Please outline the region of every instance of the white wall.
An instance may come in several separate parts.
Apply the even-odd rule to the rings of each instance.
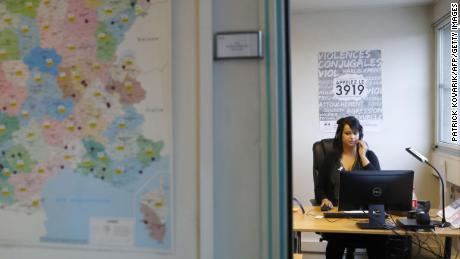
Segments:
[[[198,177],[197,170],[197,101],[197,71],[196,67],[197,61],[197,20],[196,1],[182,0],[184,1],[172,1],[173,36],[172,57],[173,116],[174,152],[174,186],[175,196],[174,241],[175,251],[171,254],[131,253],[104,251],[27,247],[11,245],[0,247],[0,258],[32,259],[79,259],[83,258],[88,259],[151,259],[155,258],[168,259],[197,258],[199,238],[197,232],[197,197],[197,181]]]
[[[296,14],[292,16],[293,135],[294,177],[294,194],[305,204],[309,204],[308,199],[313,198],[312,161],[312,144],[319,139],[334,136],[319,131],[317,56],[320,51],[378,49],[382,50],[383,124],[383,129],[379,132],[369,132],[364,129],[364,137],[378,156],[383,169],[415,169],[415,186],[418,198],[431,200],[435,207],[438,202],[438,188],[437,181],[427,168],[407,154],[404,148],[411,146],[425,154],[429,154],[434,128],[433,97],[434,69],[434,44],[432,27],[432,8],[428,7],[417,7],[364,9]]]

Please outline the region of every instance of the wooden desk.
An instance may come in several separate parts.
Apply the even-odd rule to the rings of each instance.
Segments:
[[[300,236],[301,232],[339,233],[358,234],[375,234],[394,235],[395,231],[399,234],[404,235],[409,235],[416,234],[414,232],[403,230],[390,230],[360,229],[356,224],[356,222],[366,222],[368,219],[325,219],[321,217],[323,214],[318,206],[305,206],[305,214],[302,214],[301,211],[293,212],[293,230],[298,241],[294,253],[300,253]],[[451,242],[452,242],[451,237],[460,237],[460,230],[448,228],[436,228],[435,233],[441,237],[445,237],[445,245],[444,258],[450,258]],[[431,235],[431,232],[415,232],[420,235]],[[436,210],[431,210],[430,215],[435,219]],[[335,206],[332,212],[338,210]],[[392,217],[396,220],[396,216]]]
[[[302,259],[303,258],[302,254],[298,254],[296,253],[294,254],[293,255],[293,259]]]

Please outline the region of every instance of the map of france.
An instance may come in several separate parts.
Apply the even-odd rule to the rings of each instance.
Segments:
[[[72,244],[91,244],[91,240],[99,240],[93,244],[111,245],[110,240],[132,240],[132,247],[167,249],[171,247],[170,212],[170,158],[166,148],[170,139],[154,138],[146,134],[145,125],[150,123],[147,112],[137,109],[148,102],[149,86],[141,78],[147,69],[138,65],[135,50],[120,55],[118,51],[128,32],[137,21],[149,17],[156,3],[149,0],[0,0],[0,213],[10,212],[31,215],[43,210],[46,216],[45,233],[39,237],[40,242],[54,242]],[[103,228],[124,229],[126,236],[101,232]],[[114,219],[132,218],[126,225],[113,225]],[[66,209],[79,211],[72,215],[64,213]],[[77,224],[72,227],[65,224]]]

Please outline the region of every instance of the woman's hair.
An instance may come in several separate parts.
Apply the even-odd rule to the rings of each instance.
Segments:
[[[339,156],[340,156],[343,150],[342,135],[345,124],[346,125],[347,123],[353,132],[358,132],[359,134],[359,139],[362,139],[363,135],[363,128],[358,119],[353,116],[347,116],[349,117],[344,117],[339,119],[337,122],[338,125],[337,128],[334,140],[334,149]]]

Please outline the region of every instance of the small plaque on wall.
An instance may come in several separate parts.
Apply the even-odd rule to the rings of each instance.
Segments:
[[[262,31],[251,31],[249,32],[227,32],[217,33],[215,37],[215,59],[238,59],[242,58],[246,59],[250,58],[254,58],[258,59],[263,57],[262,52]]]

